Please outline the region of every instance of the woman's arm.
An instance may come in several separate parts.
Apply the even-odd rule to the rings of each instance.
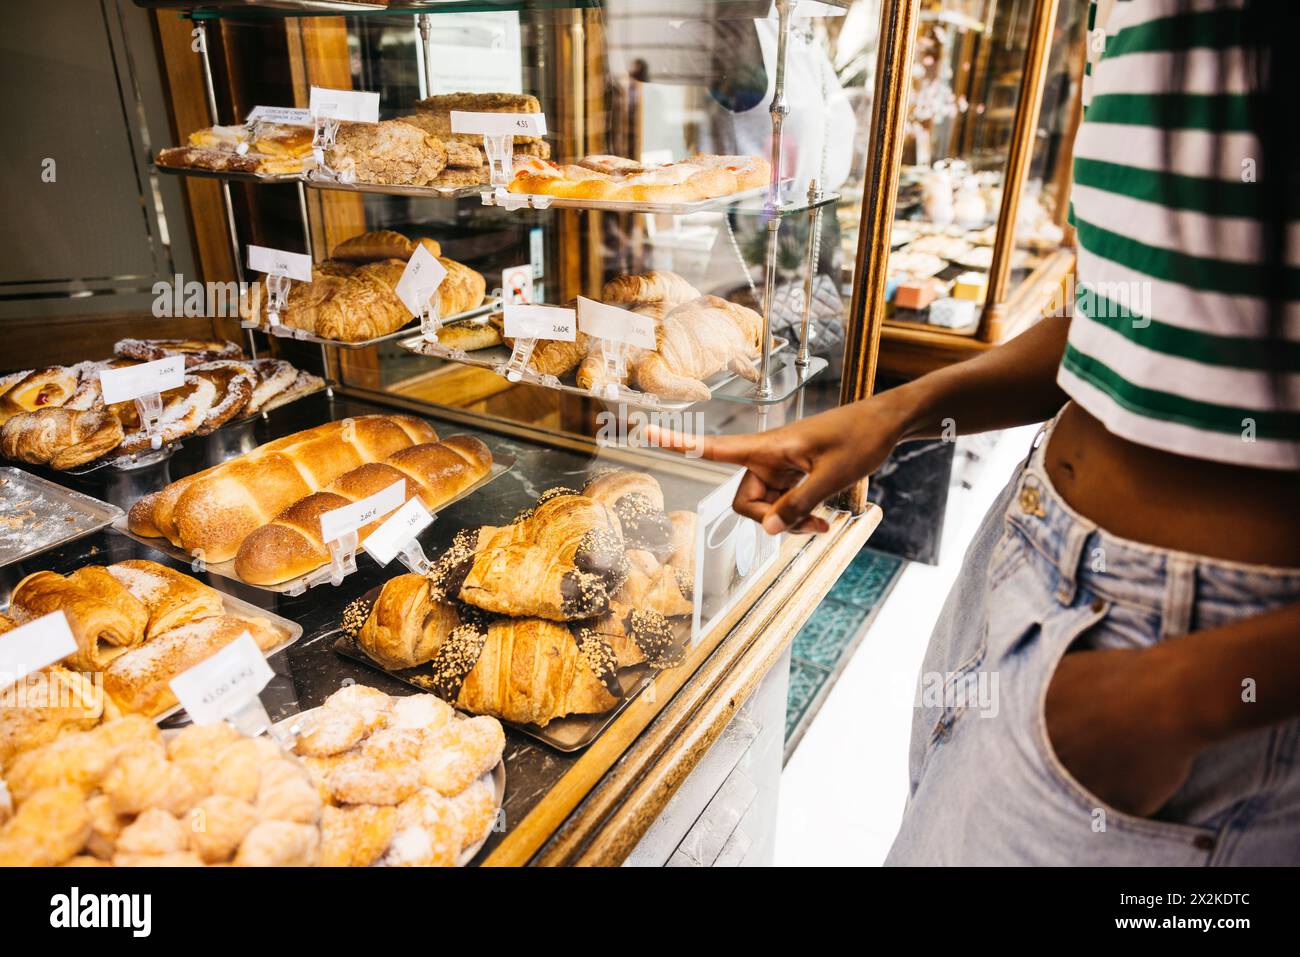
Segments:
[[[1056,754],[1078,781],[1111,806],[1128,813],[1147,817],[1166,804],[1186,779],[1196,755],[1204,748],[1300,715],[1300,604],[1168,640],[1149,648],[1076,652],[1063,658],[1053,678],[1046,701],[1047,730]]]
[[[1065,346],[1068,318],[1046,318],[1019,336],[976,357],[926,375],[897,388],[761,434],[694,438],[649,427],[645,437],[652,444],[746,467],[733,507],[737,512],[760,522],[771,535],[783,531],[824,532],[826,521],[809,515],[821,502],[879,468],[897,443],[905,439],[978,432],[1041,421],[1057,412],[1067,398],[1056,385],[1056,374]]]

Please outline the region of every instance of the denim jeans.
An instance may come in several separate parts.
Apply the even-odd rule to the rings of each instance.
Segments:
[[[1300,571],[1221,561],[1145,545],[1108,534],[1072,510],[1052,487],[1043,464],[1048,426],[979,529],[933,633],[918,688],[910,755],[910,796],[888,865],[1275,865],[1300,863],[1300,720],[1248,733],[1202,751],[1179,792],[1151,819],[1126,814],[1108,806],[1071,775],[1053,751],[1043,718],[1046,691],[1061,657],[1071,648],[1140,648],[1189,632],[1212,628],[1300,601]],[[1266,682],[1262,676],[1243,676],[1243,694],[1251,681]]]

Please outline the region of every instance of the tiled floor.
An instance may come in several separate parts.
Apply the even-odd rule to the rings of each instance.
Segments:
[[[900,821],[907,793],[907,755],[916,678],[934,622],[960,568],[964,551],[984,515],[1028,449],[1036,429],[1032,427],[1004,432],[994,446],[984,443],[978,471],[959,477],[949,494],[939,565],[905,563],[838,677],[823,698],[813,720],[801,729],[802,738],[786,764],[781,783],[775,862],[780,865],[874,865],[883,862]],[[816,675],[794,669],[791,676],[791,697]],[[829,600],[843,603],[846,594],[856,594],[852,584],[838,583]],[[816,655],[822,644],[801,634],[803,654]]]
[[[861,638],[873,611],[888,592],[905,563],[901,558],[863,548],[794,640],[786,721],[786,756],[791,754]]]

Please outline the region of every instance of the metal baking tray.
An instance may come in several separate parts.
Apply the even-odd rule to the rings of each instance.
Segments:
[[[323,707],[317,707],[289,716],[274,723],[271,729],[272,735],[285,744],[299,733],[299,725],[313,715],[321,711]],[[504,801],[506,778],[504,758],[490,770],[484,773],[477,781],[487,782],[493,789],[496,811],[499,816]],[[456,866],[463,867],[471,863],[493,833],[489,831],[482,839],[462,852]],[[457,719],[466,720],[472,716],[456,710]]]
[[[180,9],[199,11],[213,10],[238,11],[242,9],[255,10],[277,10],[292,13],[341,13],[387,9],[387,3],[344,0],[135,0],[136,5],[147,8]]]
[[[284,184],[302,182],[305,178],[305,172],[280,174],[268,174],[238,171],[221,171],[190,167],[172,167],[154,163],[154,167],[158,172],[171,175],[207,178],[266,184]]]
[[[364,340],[353,342],[320,337],[302,330],[279,325],[280,332],[273,332],[271,327],[264,324],[256,327],[257,331],[282,338],[325,345],[343,349],[360,349],[408,336],[415,329],[419,329],[419,319],[414,319],[394,332]],[[488,314],[501,308],[499,300],[494,299],[476,308],[445,318],[444,323],[456,322],[476,318]]]
[[[306,588],[305,580],[311,573],[272,585],[257,585],[244,582],[235,572],[235,560],[231,559],[223,562],[204,564],[202,571],[235,581],[245,586],[277,594],[299,594]],[[122,514],[113,523],[113,528],[122,534],[182,562],[193,562],[193,556],[164,538],[149,538],[136,534],[129,529],[126,515]],[[468,496],[512,469],[515,463],[514,456],[493,451],[493,462],[488,474],[459,494],[431,510],[435,514]],[[358,563],[373,561],[359,546],[355,557]]]
[[[591,744],[653,681],[656,671],[645,664],[619,670],[617,676],[623,695],[613,709],[602,714],[573,715],[553,720],[545,726],[519,724],[502,720],[503,724],[533,738],[558,751],[567,753],[580,750]],[[428,678],[424,667],[397,670],[389,670],[371,659],[352,637],[339,630],[333,644],[336,653],[391,676],[422,692],[431,693],[431,688],[421,681]],[[671,619],[681,648],[685,648],[690,639],[691,624],[689,620]],[[369,597],[378,595],[379,587],[368,592]]]
[[[242,619],[262,618],[268,621],[272,626],[285,634],[285,638],[263,653],[264,658],[269,658],[285,650],[295,643],[303,634],[303,627],[299,624],[237,597],[219,591],[222,601],[224,614]],[[183,711],[182,706],[178,703],[165,711],[150,717],[154,721],[160,723]],[[148,646],[147,641],[136,647]]]
[[[474,184],[465,186],[430,186],[392,185],[361,183],[345,183],[324,177],[317,178],[308,175],[305,180],[307,186],[314,189],[333,190],[438,199],[456,199],[469,196],[477,196],[487,187],[487,183]]]
[[[120,508],[75,491],[70,490],[18,468],[0,466],[0,567],[28,558],[102,529],[124,515]]]
[[[501,345],[477,350],[452,352],[419,336],[413,336],[398,343],[400,347],[416,354],[483,368],[497,372],[511,356],[511,349]],[[654,410],[677,411],[688,409],[698,404],[698,400],[674,400],[662,399],[653,394],[629,389],[620,391],[617,399],[611,400],[595,394],[571,381],[560,380],[556,386],[533,379],[525,379],[524,383],[606,401],[615,401],[630,407]],[[740,377],[730,371],[722,371],[703,381],[712,394]],[[774,336],[773,355],[788,347],[788,340]],[[565,374],[565,379],[572,379],[573,371]],[[760,360],[754,359],[755,368]]]
[[[770,187],[765,185],[709,199],[685,202],[648,202],[582,199],[552,196],[544,194],[508,193],[512,200],[526,204],[523,208],[537,209],[556,208],[568,208],[618,212],[681,215],[727,208],[750,199],[766,196]],[[478,187],[484,206],[506,206],[497,200],[495,193],[489,189]]]

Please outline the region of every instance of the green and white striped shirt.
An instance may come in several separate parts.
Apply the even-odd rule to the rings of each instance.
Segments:
[[[1058,380],[1064,390],[1112,432],[1140,444],[1199,458],[1267,468],[1300,469],[1300,224],[1289,220],[1282,376],[1270,374],[1260,341],[1269,334],[1255,165],[1260,146],[1246,119],[1251,75],[1239,44],[1240,0],[1093,0],[1084,91],[1085,113],[1076,141],[1071,217],[1079,236],[1074,316]],[[1181,79],[1171,64],[1183,57]]]

